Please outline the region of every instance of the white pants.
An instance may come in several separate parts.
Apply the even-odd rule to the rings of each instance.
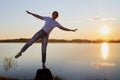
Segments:
[[[42,63],[45,63],[46,61],[46,50],[49,36],[49,34],[48,34],[43,30],[38,31],[35,35],[34,33],[34,35],[23,47],[21,50],[22,52],[26,51],[27,48],[31,46],[34,42],[41,38],[42,44]]]

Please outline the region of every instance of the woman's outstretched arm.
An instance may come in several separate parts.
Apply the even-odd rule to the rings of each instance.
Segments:
[[[30,14],[35,17],[43,20],[43,17],[37,14],[35,14],[26,10],[27,13]]]
[[[67,31],[72,31],[74,32],[79,29],[69,29],[65,27],[61,26],[62,27],[58,27],[62,30]]]

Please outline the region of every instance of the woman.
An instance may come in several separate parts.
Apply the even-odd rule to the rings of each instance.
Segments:
[[[56,20],[57,19],[59,15],[57,11],[55,11],[52,13],[52,17],[47,17],[38,15],[28,11],[25,11],[29,14],[30,14],[35,17],[42,20],[45,20],[45,24],[42,29],[37,32],[23,47],[21,50],[15,57],[16,58],[20,57],[25,50],[26,52],[26,49],[32,45],[35,41],[41,38],[42,44],[42,67],[45,68],[46,56],[46,49],[48,41],[49,35],[53,28],[57,27],[65,31],[73,31],[74,32],[78,29],[69,29],[64,27],[59,24]]]

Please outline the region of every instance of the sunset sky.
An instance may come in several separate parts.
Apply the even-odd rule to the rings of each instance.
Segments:
[[[44,21],[38,19],[33,17],[33,16],[26,14],[25,10],[27,10],[40,15],[43,16],[51,16],[51,13],[54,11],[58,11],[59,13],[60,14],[58,19],[57,20],[61,25],[72,29],[76,28],[79,30],[75,32],[68,32],[62,31],[57,28],[54,29],[50,35],[50,38],[59,39],[93,39],[91,40],[100,39],[120,39],[120,0],[0,0],[0,39],[6,39],[25,38],[31,38],[37,31],[41,29],[44,24]]]

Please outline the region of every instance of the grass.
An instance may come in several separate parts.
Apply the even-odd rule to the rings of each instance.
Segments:
[[[18,80],[20,79],[12,78],[11,78],[0,76],[0,80]]]
[[[15,78],[10,78],[2,76],[0,76],[0,80],[20,80]],[[53,76],[53,80],[63,80],[63,79],[57,76]],[[32,80],[32,79],[31,78],[31,80]]]
[[[57,76],[53,76],[53,80],[63,80],[63,79]]]

